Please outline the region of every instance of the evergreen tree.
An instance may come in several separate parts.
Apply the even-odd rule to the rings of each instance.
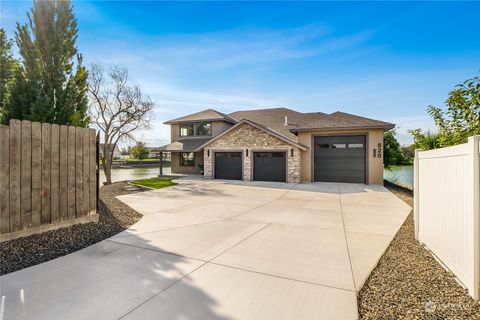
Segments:
[[[12,41],[8,39],[4,30],[0,28],[0,119],[4,123],[3,119],[8,117],[8,111],[6,107],[9,103],[10,95],[11,88],[14,82],[15,74],[18,69],[18,61],[13,57],[12,50]]]
[[[17,24],[15,38],[21,57],[21,69],[12,89],[11,100],[8,106],[8,113],[11,118],[23,119],[60,124],[66,124],[84,127],[88,125],[87,74],[86,68],[82,64],[82,56],[79,54],[75,43],[77,39],[77,22],[70,1],[34,1],[34,7],[28,15],[29,24],[21,25]]]

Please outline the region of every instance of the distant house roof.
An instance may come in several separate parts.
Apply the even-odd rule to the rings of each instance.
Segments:
[[[307,150],[309,148],[305,146],[278,133],[270,128],[263,125],[247,119],[243,119],[236,124],[220,134],[207,141],[203,144],[199,146],[196,151],[199,151],[213,142],[217,140],[226,135],[240,126],[244,124],[248,124],[261,130],[289,144],[297,147],[303,150]]]
[[[377,128],[386,130],[394,128],[396,126],[394,124],[386,122],[368,118],[358,116],[346,113],[337,111],[337,112],[306,122],[295,127],[289,131],[293,132],[315,130],[327,130],[350,129],[368,129]]]
[[[293,141],[297,141],[297,136],[290,131],[290,129],[294,128],[303,123],[325,116],[326,114],[321,112],[309,113],[303,113],[293,110],[285,108],[274,108],[270,109],[251,110],[243,111],[239,111],[231,113],[228,115],[238,121],[246,119],[265,126],[277,132]],[[285,125],[285,117],[287,117],[287,125]]]
[[[187,122],[193,122],[216,121],[224,121],[232,123],[236,123],[236,121],[227,115],[212,109],[209,109],[202,111],[182,117],[171,120],[164,122],[164,124],[173,124]]]
[[[198,149],[197,148],[204,144],[208,141],[212,139],[210,138],[186,138],[181,140],[175,141],[159,148],[159,151],[170,152],[193,152]]]

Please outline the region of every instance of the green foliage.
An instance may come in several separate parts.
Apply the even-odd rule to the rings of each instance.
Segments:
[[[404,163],[404,159],[401,151],[401,147],[395,136],[396,134],[394,130],[391,130],[384,133],[384,167],[388,170],[390,170],[391,166],[395,165],[399,165]]]
[[[87,96],[87,70],[82,64],[82,56],[78,53],[76,45],[77,33],[77,23],[70,1],[52,1],[35,1],[33,9],[28,14],[28,24],[23,25],[17,24],[15,38],[21,57],[21,66],[11,91],[11,98],[4,113],[6,115],[3,119],[4,123],[12,118],[60,124],[66,124],[84,127],[88,125],[89,121],[87,114],[88,103]]]
[[[436,133],[429,131],[424,132],[420,129],[414,129],[416,130],[411,130],[409,131],[412,136],[414,140],[413,147],[416,149],[429,150],[438,148],[442,146],[440,139],[441,136],[440,133]]]
[[[178,184],[172,181],[174,179],[170,178],[150,178],[148,179],[143,179],[135,180],[131,182],[133,184],[147,187],[157,189],[163,188],[171,186]]]
[[[137,159],[142,160],[148,158],[149,153],[149,149],[146,147],[144,143],[140,142],[137,143],[137,144],[130,149],[130,153],[131,157]]]
[[[403,164],[412,164],[414,159],[415,151],[415,147],[413,144],[408,146],[403,146],[401,147],[401,151],[403,159]]]
[[[15,79],[15,75],[18,70],[19,65],[17,60],[13,57],[12,50],[12,40],[8,39],[4,30],[0,28],[0,119],[8,118],[6,106],[8,105],[10,97],[10,91]]]
[[[410,132],[414,139],[416,145],[423,145],[425,150],[435,148],[455,145],[467,142],[468,136],[480,135],[480,77],[477,76],[465,81],[464,83],[458,85],[450,93],[446,101],[447,111],[445,112],[439,108],[434,106],[428,106],[428,112],[433,119],[435,124],[438,129],[438,133],[425,133],[420,129],[411,130]]]

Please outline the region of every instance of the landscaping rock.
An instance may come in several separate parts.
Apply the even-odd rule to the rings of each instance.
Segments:
[[[143,216],[114,197],[124,194],[127,194],[144,190],[142,187],[135,187],[135,190],[125,190],[126,182],[117,182],[100,188],[99,222],[95,223],[81,224],[29,236],[0,243],[0,274],[2,275],[54,259],[84,248],[102,240],[112,236],[124,230],[139,220]]]
[[[411,213],[359,293],[358,299],[360,318],[365,319],[470,319],[480,319],[480,304],[469,296],[466,290],[459,285],[452,274],[444,269],[433,257],[427,249],[414,239],[414,227],[412,214]],[[386,186],[395,194],[410,205],[413,205],[412,192],[387,184]]]

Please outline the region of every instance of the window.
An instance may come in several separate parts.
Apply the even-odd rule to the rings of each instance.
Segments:
[[[343,144],[340,143],[336,144],[332,144],[332,148],[346,148],[346,144]]]
[[[192,136],[210,136],[211,134],[211,123],[200,123],[196,124],[189,124],[181,125],[180,128],[180,135],[181,137]]]
[[[194,134],[194,125],[181,125],[180,128],[180,136],[193,136]]]
[[[364,144],[362,143],[355,143],[351,144],[348,144],[348,147],[351,148],[363,148],[364,146]]]
[[[194,153],[192,152],[183,152],[181,153],[180,154],[180,166],[187,167],[194,167],[195,165],[195,160]]]
[[[211,134],[211,124],[209,123],[201,123],[195,125],[195,135],[200,136],[212,135]]]

